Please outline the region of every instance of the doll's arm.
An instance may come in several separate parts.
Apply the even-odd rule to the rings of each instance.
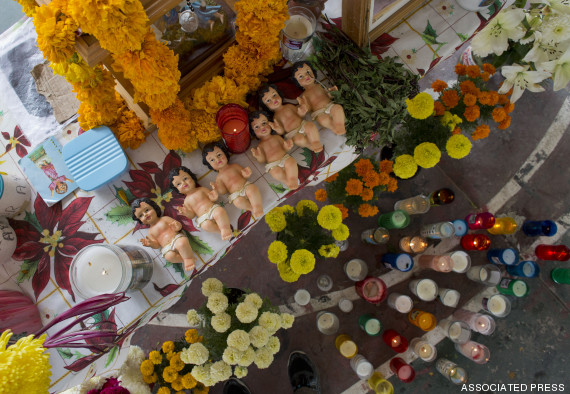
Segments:
[[[274,122],[268,122],[268,124],[271,128],[273,130],[278,134],[280,135],[284,134],[284,130],[285,131],[283,127],[279,121],[275,119]]]
[[[289,151],[293,148],[294,144],[292,139],[287,140],[283,139],[282,144],[283,148],[287,151]]]
[[[218,200],[219,194],[216,188],[216,184],[213,184],[213,186],[211,182],[212,190],[207,193],[209,201],[215,202]]]
[[[210,182],[210,187],[211,185],[212,190],[216,190],[219,194],[227,194],[228,192],[227,188],[226,188],[224,183],[218,180],[214,181],[216,182]]]
[[[173,231],[178,232],[182,229],[182,223],[172,218],[164,216],[168,221],[168,225]]]
[[[246,178],[247,179],[252,175],[252,171],[250,167],[244,167],[246,168],[242,168],[241,173],[242,177]]]
[[[251,152],[255,159],[260,163],[264,163],[267,161],[264,153],[259,146],[257,147],[251,148]]]
[[[143,246],[150,247],[154,249],[156,249],[160,248],[160,245],[157,240],[148,235],[144,238],[140,239],[140,243],[141,242]]]
[[[310,107],[308,103],[308,100],[302,95],[297,98],[297,100],[299,104],[297,107],[297,113],[300,117],[304,117],[307,113],[308,112]]]
[[[184,203],[182,206],[177,207],[177,209],[178,213],[190,219],[193,219],[196,215],[194,211]]]

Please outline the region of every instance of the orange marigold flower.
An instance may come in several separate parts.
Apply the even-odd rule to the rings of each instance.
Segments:
[[[393,162],[390,160],[382,160],[379,165],[379,171],[382,172],[389,173],[393,171]]]
[[[509,102],[509,98],[505,95],[503,94],[499,94],[498,97],[498,104],[503,105],[507,104]]]
[[[397,180],[394,178],[390,178],[388,182],[387,189],[388,192],[395,192],[398,188],[397,184]]]
[[[460,91],[465,94],[466,93],[472,93],[476,90],[476,86],[475,85],[472,81],[468,80],[467,80],[460,83]]]
[[[363,201],[368,201],[372,200],[374,194],[372,189],[370,188],[364,188],[361,194],[361,196]]]
[[[489,72],[484,72],[481,74],[481,78],[486,82],[489,81],[491,74],[487,73]]]
[[[480,110],[479,106],[475,105],[473,106],[468,106],[465,110],[464,115],[466,120],[470,122],[472,122],[479,118],[480,114]]]
[[[327,198],[327,193],[325,189],[318,189],[315,193],[315,199],[318,201],[324,202]]]
[[[496,71],[495,67],[492,64],[486,63],[485,62],[482,66],[482,69],[486,72],[492,75],[492,73],[493,75]]]
[[[452,135],[460,134],[461,133],[461,129],[460,128],[456,126],[452,132]]]
[[[494,106],[498,103],[499,97],[498,93],[495,91],[489,91],[489,105]]]
[[[466,71],[467,75],[471,78],[476,78],[480,76],[481,75],[481,71],[479,67],[476,65],[469,65],[471,66],[467,66],[467,70]]]
[[[443,105],[440,101],[436,101],[434,102],[434,106],[435,114],[438,116],[443,116],[445,111],[445,107]]]
[[[388,173],[381,173],[379,177],[379,184],[382,185],[387,185],[389,181],[389,177]]]
[[[507,114],[512,112],[513,111],[515,107],[514,103],[510,103],[509,101],[505,104],[504,108]]]
[[[436,92],[441,92],[448,87],[447,83],[443,81],[438,79],[432,83],[432,89]]]
[[[362,178],[366,187],[373,188],[381,184],[380,181],[380,175],[375,171],[369,171],[369,172],[365,174]]]
[[[336,207],[340,209],[342,216],[342,220],[346,219],[348,216],[348,208],[347,208],[342,204],[332,204]]]
[[[360,159],[355,165],[356,172],[360,177],[364,177],[367,173],[374,170],[374,166],[373,165],[369,159]]]
[[[458,75],[462,76],[466,74],[466,66],[462,64],[456,64],[455,67],[455,73]]]
[[[511,118],[508,114],[505,119],[499,124],[498,129],[505,130],[503,129],[507,129],[510,125],[511,121]]]
[[[474,141],[477,140],[487,138],[490,132],[489,126],[487,125],[479,125],[473,132],[471,136]]]
[[[492,112],[492,117],[495,122],[499,123],[503,121],[506,118],[507,114],[503,107],[496,107]]]
[[[456,91],[454,90],[448,90],[444,92],[443,91],[441,98],[442,101],[445,106],[449,108],[454,108],[459,102],[459,97]]]
[[[338,177],[338,173],[336,173],[326,178],[325,181],[329,183],[334,182]]]
[[[358,209],[358,212],[361,217],[370,217],[375,215],[379,212],[378,207],[370,205],[371,204],[361,204]]]
[[[466,106],[472,106],[476,104],[477,102],[477,97],[474,95],[470,93],[466,93],[464,96],[463,101]]]
[[[491,100],[490,93],[488,92],[481,92],[478,96],[478,97],[480,104],[485,105],[490,105]]]
[[[363,185],[362,181],[352,178],[348,180],[346,184],[345,189],[348,195],[359,195],[362,193]]]

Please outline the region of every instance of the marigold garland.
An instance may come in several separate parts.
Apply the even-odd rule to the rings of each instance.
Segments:
[[[37,3],[33,0],[14,0],[16,1],[22,6],[23,10],[24,13],[29,17],[33,17],[38,7]]]
[[[197,140],[190,135],[191,124],[189,114],[181,100],[176,99],[175,104],[164,110],[155,110],[151,109],[150,114],[153,121],[158,126],[158,137],[161,143],[169,150],[180,149],[184,151],[192,151],[198,147]],[[182,129],[186,132],[181,133]]]
[[[48,61],[56,63],[65,61],[73,55],[75,51],[75,33],[78,27],[76,22],[65,14],[58,6],[58,2],[52,1],[50,4],[41,6],[36,9],[33,21],[38,36],[37,39],[38,47]]]
[[[248,90],[247,86],[238,86],[234,81],[224,77],[219,76],[215,76],[201,87],[195,90],[193,96],[193,106],[197,109],[203,110],[212,114],[216,114],[219,108],[224,105],[230,103],[234,103],[247,108],[247,104],[244,100],[246,94]]]

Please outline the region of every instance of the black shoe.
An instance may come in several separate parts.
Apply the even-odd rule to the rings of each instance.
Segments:
[[[288,368],[289,379],[294,392],[304,387],[319,394],[321,393],[321,387],[317,368],[306,354],[300,351],[294,351],[289,355]]]
[[[251,392],[247,386],[240,380],[234,377],[233,377],[226,381],[223,387],[223,394],[251,394]]]

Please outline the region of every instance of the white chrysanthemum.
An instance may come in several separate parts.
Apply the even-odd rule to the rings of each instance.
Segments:
[[[293,324],[295,319],[293,315],[286,313],[282,313],[280,316],[280,322],[281,328],[286,329],[287,329],[291,328]]]
[[[61,393],[62,394],[85,394],[91,390],[96,389],[100,389],[106,381],[105,377],[98,376],[90,379],[86,381],[80,385],[73,387]]]
[[[268,340],[268,341],[265,347],[270,350],[272,354],[275,354],[279,352],[280,348],[280,342],[278,338],[274,336],[271,336]]]
[[[225,332],[230,328],[231,324],[231,316],[224,312],[223,313],[217,314],[213,316],[212,315],[211,322],[212,328],[217,332],[221,333]]]
[[[242,366],[247,367],[253,363],[255,359],[255,350],[250,345],[248,348],[243,354],[240,360],[239,359],[238,365]]]
[[[515,7],[503,10],[494,18],[472,39],[471,46],[474,54],[481,57],[485,57],[492,53],[500,55],[509,48],[508,39],[516,41],[524,37],[525,31],[520,22],[524,19],[525,15],[523,10]]]
[[[239,379],[243,378],[246,376],[247,376],[248,371],[246,367],[239,366],[235,366],[237,367],[234,367],[234,375]]]
[[[145,354],[140,347],[131,344],[127,358],[121,367],[118,372],[118,379],[121,381],[121,385],[127,389],[132,393],[143,394],[151,394],[150,387],[144,381],[140,369],[140,365],[145,358]],[[84,393],[79,394],[84,394],[90,390],[88,390]]]
[[[281,318],[278,314],[270,312],[263,312],[259,319],[259,325],[260,325],[268,330],[271,335],[281,328]]]
[[[246,351],[250,344],[249,334],[243,330],[236,330],[231,332],[227,338],[227,345],[236,348],[241,351]]]
[[[273,355],[270,350],[264,347],[265,348],[257,349],[255,353],[255,358],[254,362],[259,369],[264,369],[269,367],[273,361],[274,359]]]
[[[203,364],[208,360],[209,356],[209,351],[202,343],[198,342],[191,344],[188,348],[181,350],[180,357],[183,362],[187,364],[192,364],[199,365]]]
[[[237,349],[233,347],[228,346],[224,351],[222,358],[224,362],[225,362],[230,365],[236,365],[242,357],[244,353],[244,352]]]
[[[253,304],[257,309],[261,308],[263,301],[260,296],[256,293],[250,293],[245,297],[244,302],[249,302]]]
[[[270,335],[268,331],[268,330],[261,326],[255,326],[250,330],[249,335],[250,340],[251,344],[255,347],[260,348],[266,345]]]
[[[552,75],[548,72],[542,71],[528,71],[529,66],[512,65],[514,66],[502,66],[502,75],[506,78],[498,92],[498,93],[503,94],[507,93],[513,87],[513,92],[510,98],[511,103],[516,102],[521,96],[525,89],[527,89],[533,92],[541,92],[546,90],[538,84]]]
[[[570,39],[570,16],[564,15],[559,15],[559,16],[548,18],[548,20],[543,22],[541,26],[541,30],[545,41],[550,42],[557,43],[561,43],[569,39]]]
[[[201,320],[200,316],[195,309],[189,309],[187,313],[187,320],[190,326],[193,327],[197,326],[200,324]]]
[[[130,365],[136,366],[138,368],[140,365],[145,359],[145,354],[143,350],[138,346],[132,344],[129,348],[127,359],[125,363],[127,363]]]
[[[570,49],[567,49],[565,53],[558,60],[554,60],[549,62],[542,63],[541,66],[545,71],[552,73],[554,82],[554,87],[552,88],[556,91],[563,89],[570,83]]]
[[[211,380],[210,373],[210,368],[211,364],[207,364],[202,366],[201,365],[197,365],[192,368],[191,373],[192,375],[197,381],[202,383],[206,385],[206,382],[210,382],[208,381]]]
[[[207,306],[212,313],[217,314],[224,312],[228,306],[228,298],[222,293],[213,293],[208,297]]]
[[[254,322],[258,315],[258,309],[253,303],[244,301],[238,304],[236,308],[236,316],[240,322],[245,323],[249,323]]]
[[[223,291],[223,287],[224,289],[223,283],[219,280],[215,278],[209,278],[202,282],[202,286],[201,289],[204,296],[209,297],[211,294],[224,292]]]
[[[232,367],[223,361],[217,361],[211,365],[210,374],[211,378],[217,382],[228,380],[232,374]]]

